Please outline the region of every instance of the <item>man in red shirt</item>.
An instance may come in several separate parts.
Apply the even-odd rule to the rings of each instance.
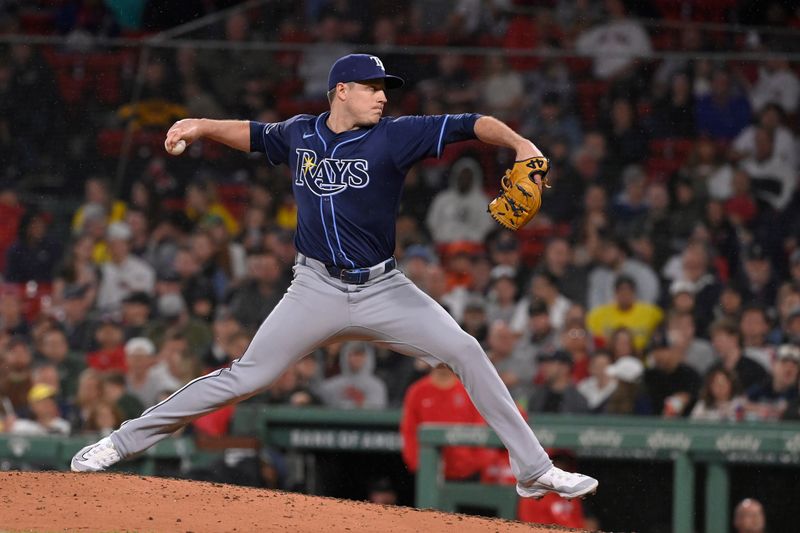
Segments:
[[[426,376],[412,384],[405,393],[400,429],[403,440],[402,457],[409,470],[415,473],[418,467],[419,451],[417,436],[418,425],[426,423],[486,424],[471,401],[465,388],[450,368],[444,365],[439,365]],[[480,473],[485,461],[486,450],[476,447],[454,446],[444,448],[443,455],[446,479],[461,480],[475,476]]]

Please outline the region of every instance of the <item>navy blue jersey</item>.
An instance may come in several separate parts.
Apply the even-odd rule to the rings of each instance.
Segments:
[[[263,152],[271,165],[288,164],[293,177],[293,192],[299,210],[295,246],[304,255],[341,268],[358,268],[374,265],[392,256],[395,248],[395,222],[404,178],[409,168],[420,159],[430,156],[440,156],[446,144],[475,138],[474,125],[479,116],[474,114],[427,116],[385,117],[374,126],[335,134],[326,126],[327,112],[319,116],[299,115],[280,123],[251,122],[251,151]]]

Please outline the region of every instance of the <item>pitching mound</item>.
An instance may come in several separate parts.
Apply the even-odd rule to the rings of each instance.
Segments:
[[[461,533],[559,531],[563,529],[467,516],[371,504],[219,484],[160,478],[110,474],[82,474],[39,472],[1,472],[0,480],[0,531],[67,531],[94,532],[105,531],[190,532],[232,532],[277,531],[300,532],[337,531],[426,532],[455,531]]]

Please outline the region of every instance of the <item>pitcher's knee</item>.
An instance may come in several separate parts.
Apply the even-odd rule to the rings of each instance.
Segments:
[[[451,366],[459,366],[468,361],[487,357],[479,342],[473,337],[465,333],[464,335],[457,338],[455,342],[449,344],[446,353],[441,354],[441,358]]]

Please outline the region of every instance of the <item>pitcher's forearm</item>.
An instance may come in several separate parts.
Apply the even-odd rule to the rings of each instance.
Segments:
[[[201,136],[221,143],[238,150],[246,152],[250,152],[250,125],[249,121],[243,120],[222,120],[200,119],[199,126]]]
[[[475,123],[474,130],[475,134],[479,140],[488,144],[510,148],[515,151],[517,160],[526,159],[530,157],[542,156],[541,151],[529,140],[521,136],[500,120],[490,116],[482,116]]]

